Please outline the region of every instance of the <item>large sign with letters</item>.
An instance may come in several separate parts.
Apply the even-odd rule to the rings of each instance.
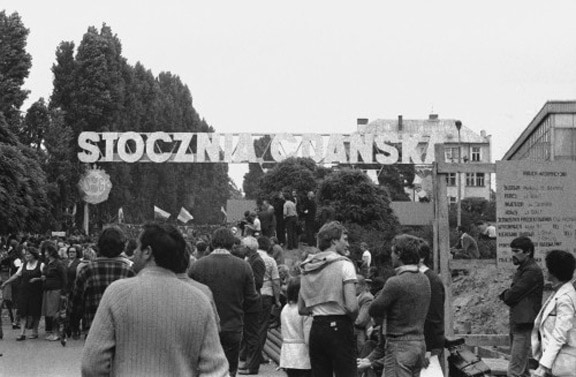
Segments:
[[[328,164],[336,163],[345,164],[379,164],[388,165],[400,163],[409,164],[429,164],[433,162],[435,140],[429,136],[394,134],[332,134],[328,135],[314,134],[257,134],[243,133],[233,134],[178,132],[158,132],[148,133],[126,132],[83,132],[79,135],[78,144],[81,150],[78,154],[79,160],[84,163],[108,162],[197,163],[252,163],[279,162],[290,157],[310,157],[317,163]],[[264,136],[269,136],[265,156],[272,156],[267,159],[256,155],[254,141]]]
[[[510,243],[513,239],[523,235],[531,238],[535,246],[535,258],[543,267],[545,254],[552,249],[560,249],[576,253],[576,217],[574,197],[576,190],[576,165],[572,162],[561,161],[551,162],[529,160],[497,161],[497,265],[503,267],[513,267]]]

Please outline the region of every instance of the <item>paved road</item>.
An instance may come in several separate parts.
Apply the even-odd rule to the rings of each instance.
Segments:
[[[4,338],[0,342],[0,351],[3,355],[0,359],[0,377],[73,377],[80,376],[80,358],[84,340],[69,340],[66,347],[62,347],[60,343],[43,340],[42,329],[40,339],[16,341],[20,330],[13,330],[4,320]],[[282,371],[276,371],[277,365],[272,363],[261,367],[259,376],[280,377],[286,376]]]

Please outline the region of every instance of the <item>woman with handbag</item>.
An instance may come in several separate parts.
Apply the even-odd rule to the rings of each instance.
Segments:
[[[547,270],[548,280],[552,285],[554,292],[543,306],[535,320],[532,335],[532,349],[534,358],[539,361],[539,365],[534,375],[539,377],[544,376],[564,377],[569,376],[576,377],[576,290],[571,282],[576,265],[576,261],[573,255],[565,251],[559,250],[552,250],[547,255],[545,259]]]

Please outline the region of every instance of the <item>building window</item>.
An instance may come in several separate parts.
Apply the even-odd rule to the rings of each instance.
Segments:
[[[447,186],[456,186],[456,173],[448,173],[446,177],[447,182]]]
[[[471,156],[471,161],[476,162],[482,161],[481,160],[481,148],[479,147],[472,147]]]
[[[455,163],[457,163],[459,160],[460,151],[459,147],[446,147],[445,150],[445,158],[446,162]]]
[[[449,205],[450,204],[457,204],[457,198],[453,196],[448,196]]]
[[[477,187],[484,187],[485,185],[485,174],[483,173],[466,173],[466,186]]]

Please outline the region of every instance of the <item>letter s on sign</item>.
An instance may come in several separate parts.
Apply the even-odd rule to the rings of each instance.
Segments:
[[[83,151],[77,154],[79,161],[85,163],[93,163],[97,162],[100,157],[100,149],[95,143],[99,142],[100,138],[99,134],[95,132],[85,131],[86,132],[81,132],[78,138],[78,145]]]

